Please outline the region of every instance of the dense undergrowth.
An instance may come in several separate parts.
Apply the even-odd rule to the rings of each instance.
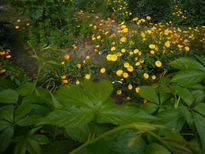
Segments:
[[[0,13],[0,71],[0,152],[7,154],[11,153],[20,154],[29,153],[33,154],[46,153],[58,154],[71,153],[102,154],[106,153],[129,154],[133,153],[140,154],[196,154],[205,153],[205,91],[204,87],[205,81],[205,34],[204,17],[205,13],[203,9],[205,4],[203,0],[196,1],[190,0],[175,1],[121,0],[40,0],[24,0],[18,1],[10,0],[2,2]],[[22,57],[22,63],[26,63],[34,72],[29,76],[22,65],[14,66],[18,55],[35,58],[35,64]]]

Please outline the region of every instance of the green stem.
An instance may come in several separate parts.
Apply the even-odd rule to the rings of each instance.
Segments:
[[[42,68],[42,64],[40,60],[39,60],[38,64],[38,68],[37,77],[34,83],[34,84],[33,88],[31,92],[32,94],[35,89],[38,82],[39,78]]]

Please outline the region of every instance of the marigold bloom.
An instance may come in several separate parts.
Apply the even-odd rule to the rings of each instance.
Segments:
[[[79,85],[80,83],[80,81],[78,79],[76,82],[76,85]]]
[[[166,41],[165,44],[166,47],[170,47],[170,41]]]
[[[139,93],[140,87],[136,87],[135,89],[136,93]]]
[[[120,42],[126,42],[127,40],[127,38],[126,37],[122,37],[120,40]]]
[[[117,90],[116,94],[119,95],[123,94],[122,93],[122,90]]]
[[[105,73],[106,69],[105,68],[101,68],[100,71],[102,74]]]
[[[145,73],[143,75],[145,79],[148,79],[149,78],[149,74]]]
[[[132,84],[129,84],[128,87],[129,90],[132,90],[133,88]]]
[[[189,51],[191,49],[187,46],[185,46],[185,51]]]
[[[156,75],[152,75],[152,79],[155,80],[156,79]]]
[[[126,52],[126,49],[121,49],[121,52],[124,53]]]
[[[124,72],[126,73],[123,73],[123,76],[124,78],[128,78],[129,77],[128,73]]]
[[[130,66],[128,62],[125,62],[124,65],[125,68],[128,68]]]
[[[71,59],[69,58],[71,57],[67,54],[63,57],[67,60]]]
[[[15,30],[16,28],[17,30],[21,27],[19,26],[15,26]]]
[[[121,76],[123,74],[123,70],[118,70],[116,73],[117,76]]]
[[[63,81],[66,77],[66,75],[62,75],[61,78]]]
[[[85,79],[89,80],[90,78],[90,74],[86,74],[85,77]]]
[[[133,72],[133,66],[130,66],[126,69],[130,72]]]
[[[160,62],[159,60],[155,62],[155,64],[157,67],[161,67],[162,65],[161,60]]]
[[[68,80],[63,80],[63,83],[66,84],[68,83]]]
[[[150,44],[149,47],[151,49],[155,49],[156,46],[154,44]]]

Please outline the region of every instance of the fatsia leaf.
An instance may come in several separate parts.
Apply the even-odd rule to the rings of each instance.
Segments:
[[[171,154],[171,152],[165,147],[164,146],[157,143],[151,143],[153,144],[149,144],[146,148],[145,153],[148,154]]]
[[[94,113],[91,109],[82,107],[77,107],[79,108],[68,106],[70,107],[66,107],[63,109],[57,109],[52,112],[45,117],[40,120],[39,124],[48,124],[55,125],[61,127],[77,127],[88,123],[94,119]]]
[[[84,85],[84,89],[85,87],[86,92],[95,105],[100,106],[104,101],[108,99],[108,98],[111,94],[113,90],[113,87],[111,82],[106,80],[101,80],[98,82],[96,82],[96,83],[90,80],[85,80]]]
[[[83,125],[78,127],[72,128],[66,128],[65,130],[65,134],[69,136],[74,140],[76,141],[83,142],[87,141],[89,133],[90,133],[90,129],[88,125]]]
[[[122,105],[120,106],[113,103],[109,101],[108,100],[98,111],[97,118],[97,122],[102,123],[111,123],[119,125],[131,123],[131,122],[144,121],[144,122],[157,120],[157,118],[136,107],[132,106]]]
[[[194,121],[196,128],[200,137],[200,139],[202,147],[202,153],[205,153],[205,118],[202,116],[196,113],[193,113]]]
[[[154,88],[150,86],[141,86],[140,89],[139,93],[141,97],[142,97],[150,101],[158,104],[159,102],[158,96],[156,92],[155,88]]]
[[[191,106],[194,100],[194,98],[192,94],[188,89],[180,87],[181,86],[176,86],[175,88],[178,96],[180,96],[185,103],[189,106]]]
[[[205,72],[200,71],[196,70],[183,70],[185,71],[180,71],[177,73],[176,74],[172,79],[171,82],[177,82],[184,86],[193,84],[198,83],[205,79]]]
[[[14,131],[12,127],[8,127],[2,131],[0,135],[0,142],[1,140],[0,145],[0,152],[2,152],[6,150],[10,143],[11,141],[12,136],[13,138]]]
[[[18,100],[18,95],[16,91],[9,89],[5,90],[2,90],[0,93],[0,103],[12,104],[16,104]]]
[[[205,71],[205,66],[202,65],[198,62],[192,58],[188,57],[183,57],[178,59],[177,59],[171,62],[170,64],[173,68],[181,70],[189,70],[193,69],[196,70]]]

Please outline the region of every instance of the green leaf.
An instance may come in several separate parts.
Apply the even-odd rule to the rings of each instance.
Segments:
[[[62,104],[55,98],[51,92],[50,93],[50,94],[54,108],[59,109],[57,108],[62,108]]]
[[[133,122],[143,121],[145,122],[150,121],[154,121],[158,119],[155,117],[136,107],[132,106],[122,105],[120,106],[115,104],[111,101],[108,101],[100,108],[97,114],[97,122],[102,123],[112,123],[118,125],[127,124]]]
[[[17,121],[21,119],[22,118],[32,110],[32,104],[27,102],[21,102],[23,103],[19,106],[18,107],[16,110],[15,115],[15,120]]]
[[[104,101],[108,99],[108,98],[111,94],[113,90],[113,87],[111,82],[106,80],[100,80],[100,81],[96,83],[90,80],[85,80],[84,85],[84,89],[85,87],[86,92],[95,105],[100,106]]]
[[[205,71],[205,67],[198,62],[192,58],[188,57],[184,57],[177,59],[171,62],[170,64],[173,68],[181,70],[189,70],[193,69],[196,70]]]
[[[73,86],[65,87],[64,87],[57,91],[57,95],[56,96],[57,100],[59,100],[61,102],[66,105],[66,104],[82,106],[89,107],[89,108],[93,108],[93,104],[92,103],[87,96],[84,91],[80,86],[72,85]]]
[[[13,122],[14,119],[13,118],[14,106],[12,105],[5,105],[7,106],[0,107],[0,119],[2,119],[6,120],[10,122]]]
[[[178,96],[180,96],[185,103],[189,106],[191,106],[194,100],[194,98],[192,94],[188,89],[180,87],[181,86],[176,86],[175,88]]]
[[[64,107],[64,109],[57,109],[52,112],[46,117],[41,119],[40,123],[38,124],[48,124],[55,125],[59,127],[77,127],[88,123],[94,119],[94,115],[93,111],[87,108],[79,107],[79,108],[68,106],[70,107]]]
[[[192,115],[192,114],[188,109],[188,108],[184,106],[180,106],[179,109],[181,113],[184,117],[187,123],[190,127],[190,128],[194,129],[194,121]]]
[[[166,102],[164,101],[167,101],[171,96],[171,95],[160,91],[159,95],[160,97],[160,103],[162,104]]]
[[[18,93],[17,95],[16,91],[9,89],[5,90],[4,90],[0,92],[0,103],[12,104],[16,104],[18,100]]]
[[[81,142],[83,142],[87,141],[88,137],[89,132],[90,134],[90,129],[88,125],[83,125],[78,127],[72,128],[66,128],[65,131],[66,135],[70,136],[73,140]]]
[[[32,91],[34,87],[34,82],[28,82],[20,86],[18,90],[17,89],[18,94],[22,96],[26,96],[31,95]]]
[[[146,99],[150,101],[158,104],[159,102],[158,96],[155,89],[153,87],[149,86],[141,86],[140,89],[139,93],[141,97],[144,97],[142,98]]]
[[[195,56],[204,66],[205,68],[205,58],[203,57],[202,57],[195,55]]]
[[[205,99],[205,91],[203,90],[193,90],[192,92],[195,98],[195,102],[196,104],[199,103],[203,103]]]
[[[205,117],[205,103],[198,103],[193,109]]]
[[[10,126],[10,123],[9,122],[4,120],[0,120],[0,131],[1,131]]]
[[[177,82],[181,84],[182,85],[189,85],[193,84],[198,83],[205,79],[205,73],[201,71],[195,70],[184,70],[186,71],[181,71],[177,73],[176,74],[172,79],[171,82]]]
[[[14,131],[12,127],[7,127],[6,129],[1,132],[0,137],[0,142],[1,140],[0,145],[0,152],[2,152],[6,150],[9,145],[11,141],[12,136],[13,138]]]
[[[41,148],[43,148],[43,154],[67,154],[73,150],[75,148],[72,142],[67,140],[63,140],[59,141],[55,141]]]
[[[158,106],[156,104],[152,103],[145,103],[147,104],[143,104],[141,107],[141,109],[150,114],[153,114],[158,108]]]
[[[157,143],[151,143],[153,144],[149,144],[146,148],[145,153],[148,154],[171,154],[171,152],[163,146]]]
[[[185,120],[179,109],[170,109],[172,110],[167,110],[160,112],[155,116],[160,119],[156,122],[164,125],[165,125],[171,128],[175,128],[178,131],[180,131],[184,125],[185,121]]]
[[[38,144],[44,145],[42,144],[48,144],[49,142],[48,138],[44,135],[32,135],[30,138],[35,141],[39,143]]]

